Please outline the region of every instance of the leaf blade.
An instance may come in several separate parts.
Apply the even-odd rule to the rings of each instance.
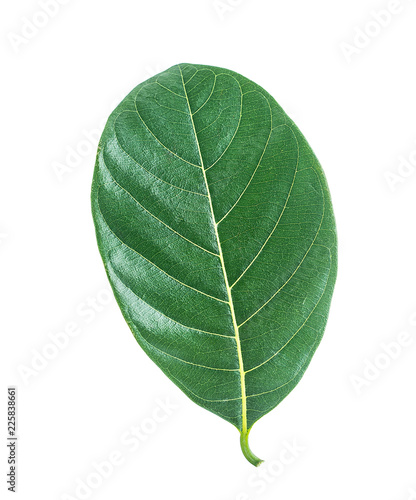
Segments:
[[[325,178],[319,163],[299,130],[267,92],[241,75],[221,68],[190,65],[177,65],[138,86],[111,115],[100,142],[92,190],[92,203],[98,243],[111,284],[124,316],[142,348],[193,401],[229,421],[240,430],[242,451],[252,463],[260,463],[248,448],[248,434],[253,424],[283,399],[302,377],[323,334],[336,276],[336,234],[331,202]]]

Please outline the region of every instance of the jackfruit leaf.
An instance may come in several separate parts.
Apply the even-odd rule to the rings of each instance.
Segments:
[[[119,105],[109,118],[99,144],[92,188],[92,209],[99,249],[114,293],[125,319],[142,349],[191,400],[231,423],[240,431],[240,442],[244,455],[254,466],[262,462],[249,449],[248,434],[254,423],[280,403],[301,379],[322,337],[328,315],[336,274],[337,248],[334,217],[327,183],[319,163],[300,131],[271,96],[257,84],[232,71],[211,66],[179,64],[138,85]]]

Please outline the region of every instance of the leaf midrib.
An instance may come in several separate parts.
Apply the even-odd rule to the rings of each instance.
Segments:
[[[211,214],[219,252],[219,257],[223,273],[224,281],[227,293],[229,306],[231,314],[233,325],[238,358],[240,379],[242,407],[241,409],[242,425],[241,433],[246,435],[247,431],[247,403],[246,398],[245,375],[239,331],[235,314],[231,291],[225,266],[221,244],[218,231],[218,225],[215,219],[211,195],[204,166],[204,163],[195,126],[188,96],[186,89],[181,67],[178,64],[185,96],[187,103],[189,114],[198,151],[206,189],[208,197]]]

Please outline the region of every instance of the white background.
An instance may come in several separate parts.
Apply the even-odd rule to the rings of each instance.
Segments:
[[[24,500],[172,498],[210,500],[284,499],[347,499],[408,500],[416,498],[416,381],[415,210],[416,173],[411,163],[398,169],[404,158],[416,165],[415,2],[411,0],[285,1],[233,0],[61,1],[45,16],[37,0],[23,0],[1,3],[1,172],[0,193],[1,371],[1,495],[13,496],[6,490],[6,386],[18,385],[19,397],[18,497]],[[191,403],[140,350],[112,298],[96,245],[90,209],[89,194],[99,129],[113,108],[136,84],[180,61],[223,66],[248,76],[269,91],[301,128],[322,163],[332,193],[339,234],[339,275],[325,337],[302,381],[279,407],[258,422],[251,433],[252,450],[267,461],[259,470],[252,467],[240,453],[237,431],[228,423]],[[115,449],[119,451],[118,465],[103,478],[95,474],[94,464],[108,461]],[[407,338],[394,360],[381,347]],[[167,398],[176,409],[157,411],[162,422],[154,421],[154,410]],[[77,323],[77,336],[62,334],[69,323]],[[374,13],[390,8],[394,13],[374,21]],[[132,441],[132,426],[141,428],[142,438]],[[52,347],[51,333],[62,342],[60,349]],[[295,442],[298,452],[283,451]],[[372,33],[369,39],[357,29]]]

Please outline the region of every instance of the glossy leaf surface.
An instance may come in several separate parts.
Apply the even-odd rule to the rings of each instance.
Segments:
[[[247,447],[248,432],[254,423],[282,401],[300,380],[320,341],[325,327],[336,275],[336,243],[335,224],[327,184],[320,165],[302,134],[271,96],[255,83],[232,71],[208,66],[181,64],[159,74],[136,87],[110,116],[100,142],[92,190],[92,208],[99,248],[114,292],[123,314],[140,346],[177,386],[196,403],[233,424],[241,432],[241,446],[247,458],[256,465],[260,462]]]

